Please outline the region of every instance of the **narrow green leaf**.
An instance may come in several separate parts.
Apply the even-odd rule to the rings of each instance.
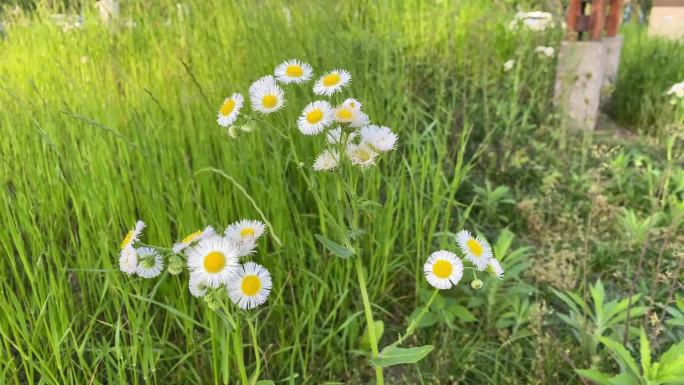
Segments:
[[[586,378],[600,385],[613,385],[609,381],[609,376],[603,373],[593,369],[574,369],[581,377]]]
[[[385,367],[403,364],[417,363],[419,361],[429,354],[433,349],[433,345],[425,345],[423,346],[410,348],[388,347],[381,352],[379,356],[370,360],[371,365],[375,367]]]
[[[339,244],[320,234],[314,234],[315,238],[328,250],[335,255],[341,258],[346,259],[354,255],[353,251],[340,244]]]
[[[271,380],[261,380],[257,382],[256,385],[275,385],[275,382]]]
[[[448,312],[454,315],[459,318],[462,322],[472,322],[476,320],[476,317],[466,308],[462,306],[458,305],[454,305],[448,309]]]

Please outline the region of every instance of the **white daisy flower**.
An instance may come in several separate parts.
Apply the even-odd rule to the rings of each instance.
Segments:
[[[185,250],[185,252],[188,256],[188,267],[191,273],[196,275],[203,285],[214,288],[218,287],[228,281],[232,275],[236,272],[238,264],[238,252],[234,245],[225,238],[217,236],[213,236],[199,241],[196,245]]]
[[[136,250],[139,257],[135,273],[142,278],[154,278],[162,273],[164,266],[164,262],[162,256],[154,249],[147,247],[141,247]]]
[[[292,59],[284,62],[276,67],[274,73],[277,80],[285,84],[294,83],[296,84],[305,82],[311,79],[313,71],[311,66],[296,59]]]
[[[179,242],[173,245],[172,250],[175,253],[179,253],[193,243],[214,235],[215,233],[213,226],[208,226],[203,230],[198,230],[188,235]]]
[[[553,17],[551,13],[545,12],[536,11],[532,12],[519,12],[516,14],[514,19],[509,26],[509,28],[514,29],[521,25],[531,30],[536,31],[543,31],[550,27],[553,27]]]
[[[367,115],[361,111],[361,104],[356,99],[350,98],[345,101],[334,109],[333,114],[335,120],[340,123],[347,124],[351,127],[362,127],[369,124],[370,121]]]
[[[386,152],[394,149],[397,141],[397,137],[388,127],[381,127],[373,125],[368,125],[370,126],[363,127],[360,132],[363,141],[371,145],[376,150],[382,152]]]
[[[196,274],[190,274],[189,283],[189,290],[192,295],[197,298],[202,297],[206,294],[207,290],[207,286],[204,285],[202,280],[200,276]]]
[[[218,111],[217,121],[220,126],[224,127],[228,127],[237,120],[240,111],[243,105],[244,101],[244,97],[239,93],[235,93],[229,97],[225,99]]]
[[[495,276],[500,279],[502,279],[504,274],[504,270],[499,262],[496,258],[491,258],[488,263],[487,266],[486,270],[491,274]]]
[[[457,235],[457,243],[467,259],[480,271],[484,270],[487,266],[488,262],[494,257],[490,246],[484,238],[479,235],[476,239],[468,230],[462,230]]]
[[[460,259],[452,252],[444,250],[440,250],[431,254],[424,265],[424,271],[427,281],[434,287],[442,290],[449,289],[457,284],[461,280],[463,273],[463,265]]]
[[[673,95],[679,98],[684,98],[684,81],[679,83],[675,84],[668,90],[666,94],[669,95]]]
[[[535,48],[534,52],[536,53],[541,57],[545,57],[550,58],[554,57],[555,53],[555,49],[553,47],[539,46]]]
[[[318,95],[324,95],[329,96],[333,94],[349,83],[351,80],[351,75],[347,70],[337,69],[325,73],[314,85],[313,92]]]
[[[138,263],[138,256],[136,251],[133,246],[128,246],[121,250],[119,261],[120,270],[128,275],[132,275],[136,270]]]
[[[314,171],[326,171],[335,169],[338,165],[339,161],[339,156],[338,152],[334,150],[326,149],[318,156],[314,162],[313,167]]]
[[[256,240],[252,240],[234,241],[228,239],[231,244],[236,248],[238,257],[242,258],[250,255],[254,253],[257,246]]]
[[[131,246],[138,241],[142,233],[142,231],[145,227],[145,223],[139,219],[133,228],[133,229],[129,230],[122,241],[120,245],[121,250]]]
[[[269,273],[264,267],[253,262],[248,262],[243,265],[239,266],[237,273],[230,281],[227,286],[227,290],[232,302],[242,309],[252,309],[266,302],[272,286],[272,281]]]
[[[339,126],[338,128],[328,130],[326,134],[326,139],[329,144],[338,145],[341,143],[342,130]],[[345,144],[352,142],[357,135],[357,132],[351,132],[346,136]]]
[[[275,83],[270,83],[270,81],[265,81],[263,85],[255,87],[253,90],[250,90],[250,102],[253,109],[262,113],[267,114],[275,112],[282,108],[285,104],[285,94],[282,88],[274,82]]]
[[[260,88],[267,87],[273,85],[277,85],[276,79],[271,75],[267,75],[258,79],[251,84],[249,88],[249,94],[251,95],[255,91]]]
[[[515,65],[515,60],[511,59],[510,59],[503,64],[503,68],[504,72],[507,72],[511,70]]]
[[[262,221],[243,219],[228,226],[225,231],[225,235],[227,239],[233,242],[246,242],[255,241],[264,234],[266,227]]]
[[[350,143],[347,147],[347,154],[353,164],[363,167],[371,166],[375,164],[375,160],[379,154],[366,143],[363,142],[358,144]]]
[[[305,135],[315,135],[323,131],[323,129],[331,124],[333,120],[332,107],[327,101],[314,101],[305,107],[297,121],[298,129]]]

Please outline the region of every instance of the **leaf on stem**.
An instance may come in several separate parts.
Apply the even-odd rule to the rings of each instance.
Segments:
[[[319,234],[314,234],[315,238],[328,250],[335,255],[341,258],[346,259],[354,255],[354,252],[346,247],[331,240],[323,235]]]
[[[375,367],[385,367],[403,364],[412,364],[418,362],[429,354],[433,349],[433,345],[424,345],[424,346],[409,348],[402,348],[389,346],[383,349],[379,356],[370,360],[371,365]]]

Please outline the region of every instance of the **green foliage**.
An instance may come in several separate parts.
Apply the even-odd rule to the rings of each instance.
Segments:
[[[427,356],[433,349],[433,345],[426,345],[424,346],[409,348],[401,348],[393,346],[389,346],[381,351],[379,357],[370,359],[371,365],[377,367],[386,367],[404,364],[413,364],[418,362]]]
[[[684,384],[684,341],[675,344],[662,354],[657,362],[652,362],[653,355],[648,338],[642,327],[639,332],[639,365],[631,353],[621,344],[609,338],[601,337],[600,341],[610,352],[612,356],[619,366],[620,370],[619,374],[613,375],[594,369],[580,369],[576,370],[579,375],[592,381],[599,385],[646,385],[669,384]]]
[[[589,286],[591,301],[583,299],[581,293],[575,292],[560,292],[554,289],[554,294],[568,306],[569,313],[558,313],[558,317],[572,329],[573,334],[580,344],[584,352],[589,356],[597,355],[599,344],[604,336],[616,333],[626,320],[629,311],[630,317],[635,318],[642,316],[647,310],[647,306],[637,306],[641,294],[635,294],[631,298],[619,299],[607,301],[604,287],[600,279],[594,284]]]

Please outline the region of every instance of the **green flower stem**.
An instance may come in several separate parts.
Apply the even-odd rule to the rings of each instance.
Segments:
[[[377,341],[375,330],[375,326],[366,286],[363,270],[362,262],[359,256],[355,256],[355,263],[356,271],[361,291],[369,337],[372,354],[374,358],[379,356]],[[376,366],[376,385],[384,385],[384,382],[382,368]]]
[[[395,342],[390,346],[394,347],[400,344],[413,334],[420,321],[424,316],[428,312],[431,305],[438,295],[440,289],[435,289],[435,290],[424,307],[421,310],[417,316],[411,322],[407,328],[405,334],[400,336],[396,342]]]
[[[242,336],[240,327],[238,325],[233,334],[233,342],[234,352],[238,367],[242,384],[245,385],[250,385],[247,375],[245,366],[244,362],[243,351]]]
[[[256,329],[251,320],[247,317],[247,322],[250,332],[252,339],[253,348],[255,356],[255,370],[252,376],[251,384],[254,385],[257,383],[260,374],[261,366],[261,357],[260,350],[258,344]]]

